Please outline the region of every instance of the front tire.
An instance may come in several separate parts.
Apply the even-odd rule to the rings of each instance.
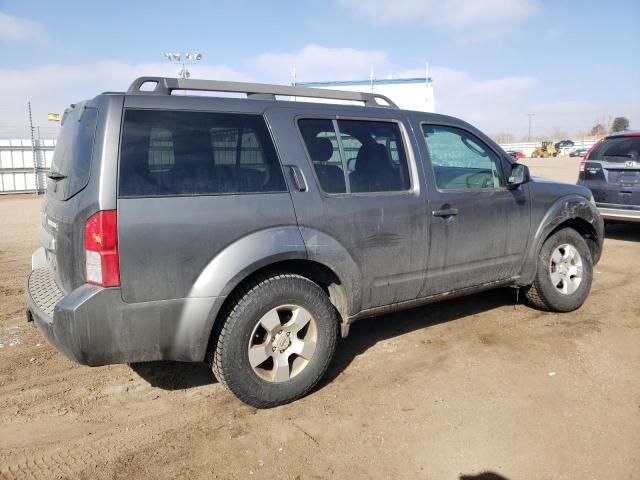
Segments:
[[[526,292],[526,297],[533,306],[542,310],[560,312],[567,312],[575,310],[583,304],[589,294],[592,282],[593,268],[591,253],[585,240],[578,232],[571,228],[564,228],[552,234],[544,243],[537,258],[537,269],[534,282]]]
[[[336,312],[327,295],[317,284],[302,276],[291,274],[281,274],[259,278],[242,289],[232,298],[222,325],[214,339],[211,358],[213,371],[220,382],[242,401],[257,408],[269,408],[291,402],[307,394],[317,383],[326,371],[335,351],[338,321]]]

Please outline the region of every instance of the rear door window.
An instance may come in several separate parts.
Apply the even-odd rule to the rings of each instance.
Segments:
[[[345,154],[349,176],[350,189],[352,193],[384,192],[391,191],[405,191],[410,189],[410,180],[407,161],[398,124],[391,122],[351,120],[338,120],[338,126]]]
[[[611,162],[615,162],[636,161],[640,160],[640,136],[621,136],[607,139],[602,143],[596,147],[589,157],[589,159],[602,159]]]
[[[136,110],[126,110],[121,150],[119,181],[119,196],[124,197],[187,195],[209,195],[243,193],[286,192],[286,185],[274,146],[262,115],[174,111]]]
[[[89,181],[98,110],[94,108],[81,106],[65,113],[63,124],[58,139],[52,161],[50,172],[50,176],[58,179],[49,179],[47,187],[49,193],[59,200],[67,200],[83,189]]]
[[[411,185],[406,154],[399,125],[394,122],[359,120],[300,119],[298,125],[322,190],[327,193],[365,193],[403,191],[409,190]]]
[[[346,193],[346,188],[345,177],[342,160],[340,154],[337,137],[332,120],[326,119],[302,119],[298,122],[300,130],[317,177],[323,191],[327,193]]]

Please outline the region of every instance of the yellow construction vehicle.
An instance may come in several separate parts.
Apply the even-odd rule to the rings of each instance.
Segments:
[[[559,151],[555,147],[553,143],[547,141],[543,141],[540,146],[536,147],[534,151],[532,152],[531,157],[534,158],[541,158],[554,157],[558,155]]]

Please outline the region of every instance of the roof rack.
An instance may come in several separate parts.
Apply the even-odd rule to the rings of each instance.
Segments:
[[[209,80],[195,79],[182,79],[163,77],[154,77],[149,76],[136,78],[127,91],[127,94],[162,95],[169,95],[176,90],[246,93],[247,98],[275,100],[277,95],[281,96],[300,97],[337,100],[363,102],[365,106],[372,106],[398,108],[396,104],[384,95],[373,93],[286,86],[269,84]],[[151,90],[142,90],[143,86],[153,86]],[[385,103],[378,103],[380,99]]]

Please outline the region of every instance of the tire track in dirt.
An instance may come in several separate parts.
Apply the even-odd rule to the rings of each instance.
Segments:
[[[0,480],[31,480],[57,478],[77,478],[89,473],[88,478],[96,478],[99,470],[104,472],[106,466],[114,464],[124,456],[130,455],[133,451],[153,442],[156,436],[147,429],[135,431],[127,431],[127,436],[118,431],[93,441],[77,442],[70,447],[60,446],[35,455],[31,455],[27,458],[12,465],[0,469]]]

